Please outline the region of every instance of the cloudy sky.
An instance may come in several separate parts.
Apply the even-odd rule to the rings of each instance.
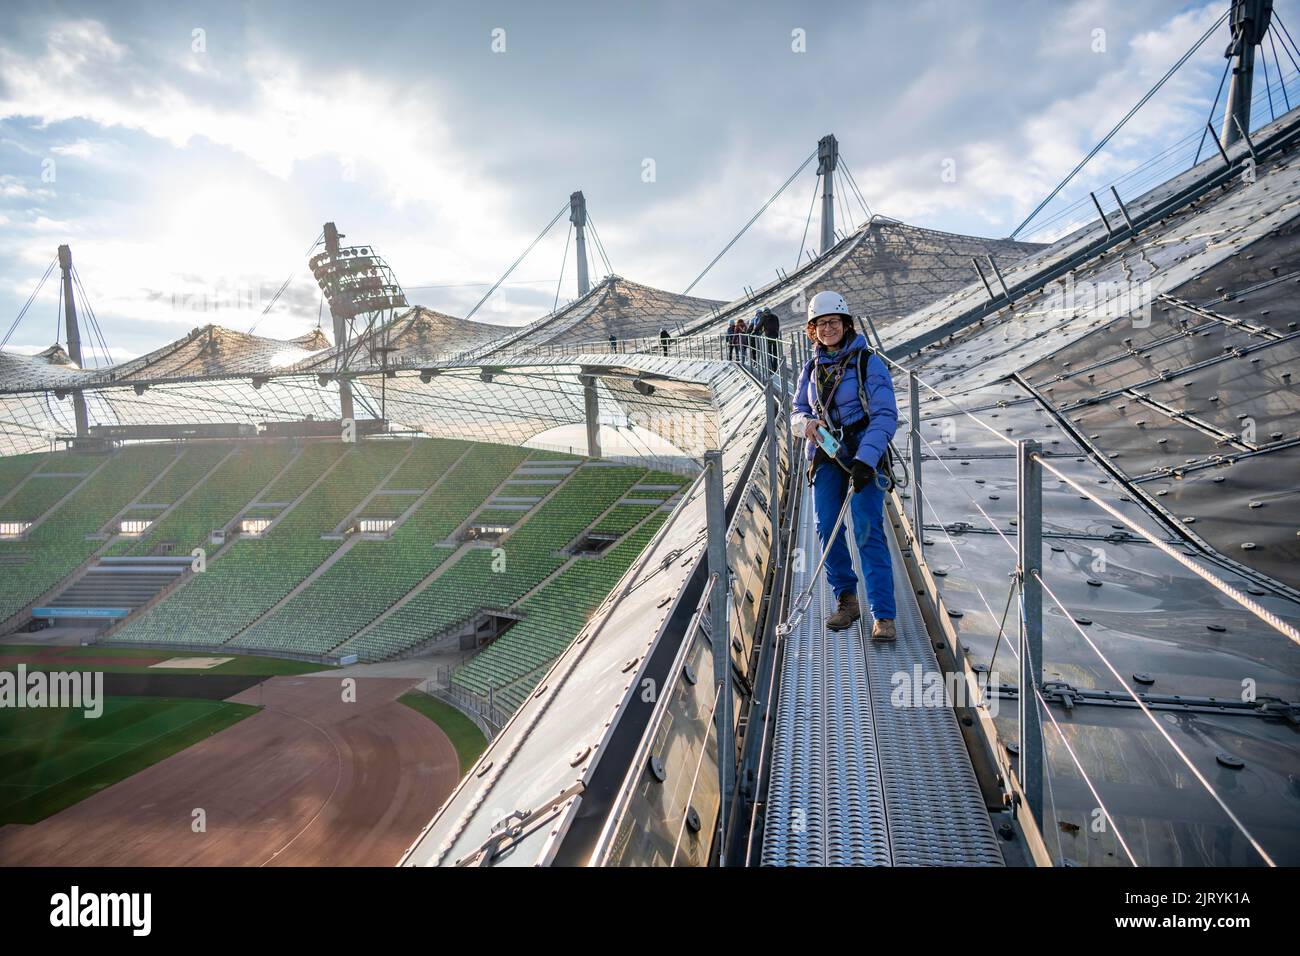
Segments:
[[[0,58],[0,334],[12,323],[61,243],[68,243],[115,359],[140,354],[207,322],[288,338],[316,327],[321,299],[305,266],[305,253],[327,218],[386,257],[414,301],[462,316],[580,187],[616,273],[680,292],[830,131],[873,212],[952,232],[1005,236],[1228,6],[1228,2],[1059,2],[651,3],[208,3],[6,2]],[[1042,218],[1175,146],[1151,174],[1187,158],[1187,139],[1203,124],[1223,71],[1227,27],[1220,30]],[[814,187],[812,164],[693,292],[726,300],[795,264]],[[568,224],[563,218],[475,317],[513,325],[547,313],[555,300]],[[57,290],[51,280],[8,343],[19,352],[45,348],[56,336]],[[1282,21],[1300,28],[1300,0],[1279,0]],[[559,302],[576,295],[571,250]],[[269,315],[261,310],[290,274],[289,289]],[[848,207],[857,223],[866,217],[855,199]]]

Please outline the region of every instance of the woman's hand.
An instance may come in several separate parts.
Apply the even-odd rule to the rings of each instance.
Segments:
[[[817,439],[817,428],[825,424],[819,420],[813,419],[809,419],[805,425],[805,439],[815,442]]]

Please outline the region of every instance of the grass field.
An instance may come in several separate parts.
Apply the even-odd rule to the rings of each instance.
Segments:
[[[110,673],[187,673],[264,676],[291,675],[335,669],[331,666],[300,661],[248,655],[240,656],[217,652],[176,652],[155,649],[112,647],[99,645],[81,646],[57,646],[22,644],[0,644],[0,669],[12,669],[19,663],[25,663],[28,669],[67,671],[89,670]],[[153,661],[179,658],[228,657],[234,658],[215,667],[191,670],[150,668]]]
[[[0,709],[0,823],[34,823],[237,722],[259,710],[255,707],[218,701],[170,698],[106,696],[101,717],[88,720],[80,709]]]
[[[399,701],[431,719],[442,729],[456,749],[461,776],[465,774],[486,747],[487,742],[483,734],[471,720],[453,706],[419,691],[411,691],[399,697]]]

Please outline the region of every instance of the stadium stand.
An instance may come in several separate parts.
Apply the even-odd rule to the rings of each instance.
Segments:
[[[338,442],[311,442],[263,497],[276,502],[289,501],[262,537],[240,536],[210,563],[205,573],[195,575],[137,620],[131,620],[108,638],[115,643],[168,643],[207,647],[225,642],[266,612],[326,561],[340,545],[340,541],[322,538],[344,521],[375,484],[387,476],[413,450],[410,441],[378,441],[353,446]]]
[[[636,529],[599,557],[573,559],[559,574],[518,604],[525,618],[455,672],[451,680],[458,686],[484,696],[492,692],[496,703],[513,711],[534,688],[547,667],[575,637],[665,520],[666,513],[655,509],[620,505],[612,509],[606,520],[618,514],[617,524],[625,524],[636,510],[643,514]]]
[[[195,548],[208,544],[213,531],[227,529],[246,504],[286,466],[297,451],[288,443],[268,443],[263,445],[241,447],[212,470],[197,491],[170,511],[138,538],[117,541],[108,552],[113,555],[187,554]]]
[[[51,455],[41,469],[41,474],[62,474],[75,469],[87,474],[72,491],[53,503],[45,502],[46,511],[23,540],[0,541],[0,554],[5,556],[5,583],[0,592],[0,620],[7,619],[50,590],[92,556],[104,544],[101,539],[88,537],[97,534],[168,466],[176,460],[178,450],[169,444],[127,448],[109,455]],[[9,508],[22,498],[21,494],[10,501]],[[37,483],[51,479],[36,478]],[[30,512],[23,520],[31,520]]]
[[[5,561],[4,609],[9,616],[63,582],[50,607],[123,607],[130,615],[105,633],[110,644],[233,649],[324,660],[354,653],[364,662],[404,655],[456,633],[485,614],[519,619],[455,674],[460,690],[496,695],[501,704],[528,693],[543,669],[574,637],[659,527],[686,478],[645,468],[502,444],[423,438],[345,443],[329,440],[221,441],[133,446],[110,454],[51,453],[5,460],[0,513],[40,521],[25,540],[0,541],[0,554],[39,551],[39,560]],[[122,519],[155,518],[139,536],[114,534]],[[185,559],[195,547],[208,548],[206,572],[192,574]],[[241,518],[270,519],[262,534],[240,534]],[[471,531],[481,525],[505,530],[499,541],[479,541]],[[602,552],[574,554],[591,533],[599,537]],[[368,532],[362,521],[384,522]]]
[[[0,521],[34,522],[83,482],[85,475],[44,475],[39,473],[27,479],[0,508]]]
[[[455,549],[437,545],[452,534],[476,506],[500,484],[527,453],[524,449],[449,441],[428,442],[438,455],[421,463],[422,475],[408,469],[389,483],[409,486],[417,481],[429,485],[432,490],[386,540],[361,539],[306,588],[230,642],[232,646],[282,650],[303,654],[323,654],[349,638],[431,574]]]
[[[585,530],[647,473],[643,469],[595,462],[581,466],[499,544],[500,552],[493,548],[471,547],[398,609],[339,648],[341,653],[355,653],[363,660],[377,660],[407,652],[438,637],[487,609],[505,610],[561,567],[567,559],[559,552]]]
[[[4,506],[8,498],[29,475],[44,463],[46,455],[36,453],[31,454],[8,456],[0,456],[0,507]]]

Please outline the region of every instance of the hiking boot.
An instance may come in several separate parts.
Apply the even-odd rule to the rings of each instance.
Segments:
[[[881,641],[892,641],[896,639],[896,628],[894,619],[876,619],[873,625],[871,635],[872,640]]]
[[[860,618],[860,611],[859,604],[856,594],[850,591],[840,595],[836,612],[827,618],[826,626],[829,630],[838,631],[847,629]]]

